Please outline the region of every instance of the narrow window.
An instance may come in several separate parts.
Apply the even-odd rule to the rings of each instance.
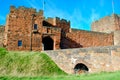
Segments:
[[[22,46],[22,40],[18,40],[18,45],[19,47]]]
[[[47,28],[47,33],[50,33],[50,28]]]
[[[34,24],[34,30],[37,30],[38,27],[37,24]]]

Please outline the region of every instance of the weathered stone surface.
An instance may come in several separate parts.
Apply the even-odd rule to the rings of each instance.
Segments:
[[[105,46],[114,45],[113,34],[112,33],[110,34],[104,33],[94,32],[88,31],[78,30],[72,29],[71,32],[67,33],[66,34],[66,35],[63,40],[62,43],[63,43],[63,47],[66,48],[77,48],[82,47],[80,48],[84,47],[88,47],[101,46]]]
[[[120,70],[120,63],[119,65],[120,57],[120,51],[118,50],[120,47],[120,46],[108,46],[106,47],[96,47],[86,48],[70,49],[57,50],[53,51],[45,51],[45,53],[51,57],[61,69],[68,73],[73,74],[74,74],[74,68],[76,64],[81,63],[87,66],[89,70],[88,72],[91,73],[95,72],[108,71],[113,71]]]
[[[92,23],[91,27],[92,29],[92,31],[101,32],[110,33],[115,31],[120,30],[120,16],[115,14],[110,15],[112,16],[107,16],[103,18]]]
[[[120,45],[120,30],[116,31],[114,31],[114,45]]]

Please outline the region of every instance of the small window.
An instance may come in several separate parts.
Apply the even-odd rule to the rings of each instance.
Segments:
[[[47,33],[50,33],[50,28],[47,28]]]
[[[34,24],[34,30],[38,29],[37,28],[37,24]]]
[[[22,46],[22,40],[18,40],[18,46]]]

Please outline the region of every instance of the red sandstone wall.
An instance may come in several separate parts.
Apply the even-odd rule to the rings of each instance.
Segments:
[[[49,23],[55,27],[60,28],[65,32],[69,32],[70,26],[70,21],[64,20],[66,19],[61,19],[57,17],[55,18],[49,18],[51,17],[48,18],[44,20]]]
[[[33,32],[34,30],[34,28],[32,26],[32,50],[37,51],[41,51],[42,49],[42,27],[43,23],[42,25],[43,17],[43,13],[41,13],[41,10],[40,12],[36,14],[36,12],[33,20],[33,25],[34,27],[34,24],[37,24],[38,29],[37,27],[37,32]]]
[[[87,31],[77,30],[72,29],[71,32],[66,34],[66,38],[65,36],[63,41],[62,45],[63,43],[63,48],[74,48],[83,47],[87,47],[102,46],[106,46],[113,45],[114,44],[113,39],[113,34],[107,34],[103,33],[91,32]]]
[[[61,19],[60,21],[60,18],[56,18],[56,27],[63,29],[61,30],[65,32],[69,32],[70,26],[70,21],[66,21],[65,19]]]
[[[41,39],[41,34],[38,33],[41,33],[41,29],[42,25],[43,17],[41,12],[38,13],[37,14],[35,9],[29,9],[31,8],[27,9],[23,7],[17,8],[16,8],[12,6],[10,9],[9,19],[8,17],[7,22],[6,26],[7,25],[6,27],[7,29],[6,33],[7,33],[6,37],[7,35],[6,39],[7,45],[6,45],[8,50],[29,50],[31,49],[30,45],[31,46],[32,43],[32,48],[34,50],[40,50],[42,49],[41,44],[40,44],[42,40]],[[38,32],[37,34],[33,33],[33,26],[34,24],[38,24]],[[18,40],[22,40],[22,42],[23,42],[21,47],[18,47]],[[33,14],[35,15],[33,18]],[[31,33],[32,31],[32,35]],[[32,42],[31,41],[32,38]]]
[[[50,36],[54,42],[54,50],[59,49],[60,49],[60,45],[61,35],[61,29],[60,28],[50,27],[44,26],[42,30],[43,34],[42,32],[44,38],[45,37]]]

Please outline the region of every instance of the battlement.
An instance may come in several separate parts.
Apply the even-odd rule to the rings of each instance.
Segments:
[[[36,9],[32,8],[27,8],[23,6],[21,6],[17,8],[14,6],[10,6],[10,12],[18,10],[21,11],[27,10],[28,11],[36,12]]]
[[[61,19],[58,17],[54,18],[56,19],[56,26],[62,29],[62,31],[67,33],[68,31],[69,33],[70,25],[70,21],[68,21],[65,19]]]
[[[63,23],[66,24],[70,24],[70,21],[68,21],[65,19],[60,19],[59,17],[51,18],[53,17],[48,17],[44,20],[46,21],[55,26],[56,26],[57,22]]]
[[[67,20],[62,18],[62,19],[58,17],[54,18],[57,20],[55,21],[60,21],[60,22],[65,23],[68,24],[66,23],[70,24],[70,21]]]
[[[44,20],[44,23],[48,25],[45,25],[45,26],[49,25],[48,26],[50,25],[58,28],[62,28],[60,29],[65,32],[69,32],[70,25],[70,21],[68,21],[65,19],[61,19],[58,17],[53,18],[49,17],[48,18]]]
[[[35,13],[37,15],[43,15],[43,10],[39,10],[37,13],[36,9],[32,8],[27,8],[23,6],[21,6],[17,8],[14,6],[10,6],[10,13],[20,12],[20,13],[24,12],[22,13],[26,12]]]

